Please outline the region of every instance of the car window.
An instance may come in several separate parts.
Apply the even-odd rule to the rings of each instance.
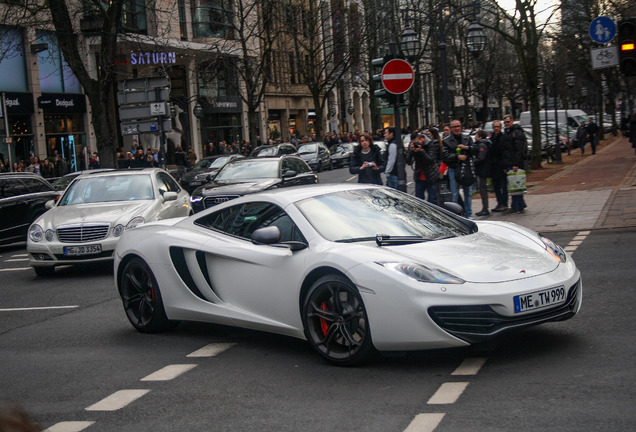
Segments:
[[[23,178],[22,180],[27,187],[28,187],[29,193],[47,192],[52,190],[47,184],[37,178]]]
[[[254,203],[239,204],[207,215],[196,220],[195,224],[207,228],[223,232],[230,235],[235,236],[249,240],[253,232],[260,228],[271,226],[277,226],[281,233],[281,242],[294,240],[299,241],[305,241],[304,238],[289,216],[285,213],[283,209],[271,203],[258,202]]]
[[[0,179],[0,198],[7,198],[20,195],[28,193],[28,189],[19,179],[15,178]]]
[[[311,169],[304,161],[296,159],[297,158],[289,158],[288,161],[290,168],[298,173],[303,173],[311,171]]]
[[[169,191],[177,192],[178,193],[181,189],[175,181],[167,174],[160,171],[157,175],[157,179],[158,187],[162,195],[166,192]]]
[[[296,148],[292,145],[281,145],[279,150],[279,154],[291,154],[296,153]]]

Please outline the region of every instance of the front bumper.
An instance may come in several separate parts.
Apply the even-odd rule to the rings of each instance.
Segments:
[[[112,260],[114,256],[114,251],[119,238],[109,238],[84,244],[70,244],[55,242],[28,243],[27,248],[29,255],[29,264],[33,267],[46,267],[75,264],[96,262]],[[82,255],[64,255],[64,246],[84,246],[89,245],[95,245],[99,244],[101,247],[101,252],[92,254]]]

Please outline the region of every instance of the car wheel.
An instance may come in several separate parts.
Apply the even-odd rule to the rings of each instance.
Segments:
[[[322,357],[337,365],[350,365],[360,362],[369,356],[373,348],[367,315],[361,296],[357,290],[348,279],[337,275],[327,275],[316,281],[311,287],[304,302],[302,314],[305,335],[310,344]]]
[[[53,274],[54,274],[55,268],[54,266],[47,266],[45,267],[33,267],[35,272],[37,276],[49,276]]]
[[[155,277],[147,263],[139,258],[133,258],[126,264],[119,282],[119,291],[127,317],[133,326],[142,333],[154,333],[169,330],[177,326],[180,322],[168,320],[164,308],[160,291]]]
[[[321,172],[322,170],[322,162],[318,162],[317,167],[317,172]]]

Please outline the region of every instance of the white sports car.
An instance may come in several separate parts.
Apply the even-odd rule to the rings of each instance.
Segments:
[[[235,199],[185,219],[149,223],[123,234],[115,252],[115,282],[128,318],[138,331],[155,332],[170,329],[181,320],[205,321],[274,332],[306,339],[319,354],[335,364],[353,364],[368,356],[374,349],[390,351],[464,346],[515,328],[571,318],[579,311],[582,299],[581,276],[573,261],[558,245],[534,232],[512,223],[471,221],[394,189],[362,184],[325,184],[264,192]]]
[[[117,242],[125,231],[147,222],[168,218],[187,216],[192,213],[188,195],[167,172],[158,168],[119,170],[86,171],[73,180],[58,200],[46,203],[49,210],[33,222],[28,231],[27,246],[30,264],[38,275],[46,275],[53,272],[55,266],[107,260],[112,260],[115,247]]]

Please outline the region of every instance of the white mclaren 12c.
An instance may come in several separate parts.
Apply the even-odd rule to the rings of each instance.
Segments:
[[[322,357],[338,365],[356,364],[376,351],[403,351],[466,346],[510,330],[573,317],[582,305],[581,275],[570,256],[550,240],[533,231],[511,223],[468,220],[402,192],[380,186],[356,184],[325,184],[275,190],[241,197],[189,217],[148,223],[124,233],[117,245],[115,256],[115,282],[131,325],[141,332],[158,332],[172,329],[181,321],[201,321],[273,332],[307,340]]]

